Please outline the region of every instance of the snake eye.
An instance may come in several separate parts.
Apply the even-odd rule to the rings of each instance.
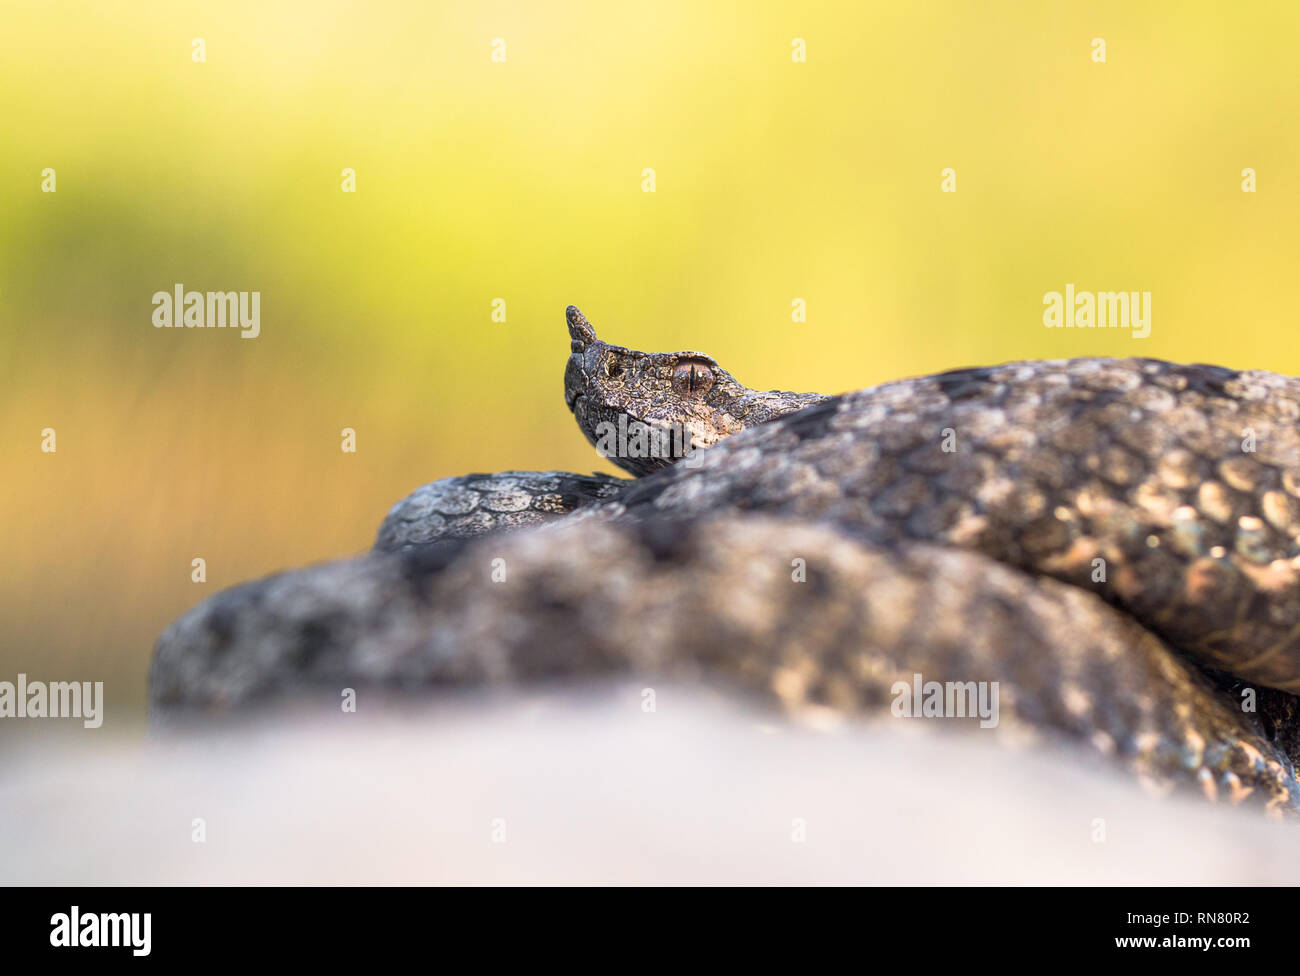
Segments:
[[[674,391],[678,394],[684,396],[701,396],[708,392],[714,382],[714,374],[708,365],[702,362],[687,360],[678,363],[673,372],[672,383]]]

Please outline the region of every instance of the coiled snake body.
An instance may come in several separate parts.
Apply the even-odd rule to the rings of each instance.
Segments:
[[[887,714],[898,681],[996,682],[1001,690],[1000,736],[1066,739],[1127,766],[1151,784],[1192,786],[1214,799],[1262,801],[1272,811],[1300,811],[1293,761],[1299,747],[1294,691],[1300,690],[1300,381],[1269,373],[1136,359],[1023,362],[904,380],[836,397],[749,390],[702,352],[648,354],[605,344],[572,306],[565,397],[584,433],[637,479],[524,471],[446,479],[421,488],[391,509],[370,556],[272,577],[218,594],[177,620],[159,640],[150,680],[157,710],[224,710],[285,690],[363,684],[405,689],[639,673],[731,682],[813,715]],[[657,437],[679,450],[646,452]]]

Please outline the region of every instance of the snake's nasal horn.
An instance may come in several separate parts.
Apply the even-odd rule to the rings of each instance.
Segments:
[[[577,306],[569,305],[566,309],[566,319],[573,346],[574,352],[579,351],[589,343],[597,341],[594,329]]]

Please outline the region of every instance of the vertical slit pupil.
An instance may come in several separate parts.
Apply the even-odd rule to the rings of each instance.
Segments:
[[[702,363],[682,361],[675,367],[672,378],[673,389],[682,395],[704,394],[711,388],[714,382],[714,377],[709,367]]]

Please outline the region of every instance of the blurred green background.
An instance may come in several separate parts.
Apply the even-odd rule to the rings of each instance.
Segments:
[[[265,573],[366,549],[387,507],[420,483],[445,475],[508,468],[605,470],[562,404],[566,303],[579,304],[607,340],[649,350],[702,348],[750,386],[836,392],[910,374],[1019,358],[1137,354],[1300,373],[1294,304],[1300,208],[1300,7],[1292,3],[708,3],[65,3],[0,3],[0,547],[0,679],[105,680],[109,728],[139,720],[152,641],[175,615],[218,589]],[[1044,329],[1042,296],[1070,282],[1082,289],[1152,291],[1153,334]],[[198,290],[261,291],[261,335],[151,327],[151,296],[179,282]],[[358,453],[340,451],[341,428],[357,429]],[[57,454],[39,450],[44,427],[57,429]],[[939,192],[943,168],[956,169],[957,193]],[[207,583],[190,582],[194,557],[207,559]],[[1258,193],[1241,192],[1243,168],[1258,171]],[[357,193],[340,192],[343,168],[356,169]],[[40,192],[44,168],[57,170],[57,193]],[[791,322],[792,299],[807,301],[807,322]],[[807,63],[792,62],[792,39],[806,39]],[[1106,63],[1092,61],[1092,38],[1106,39]],[[506,300],[507,322],[492,322],[493,299]],[[656,170],[656,193],[642,192],[643,169]],[[192,39],[205,39],[206,63],[192,61]],[[505,63],[492,61],[493,38],[505,40]]]

